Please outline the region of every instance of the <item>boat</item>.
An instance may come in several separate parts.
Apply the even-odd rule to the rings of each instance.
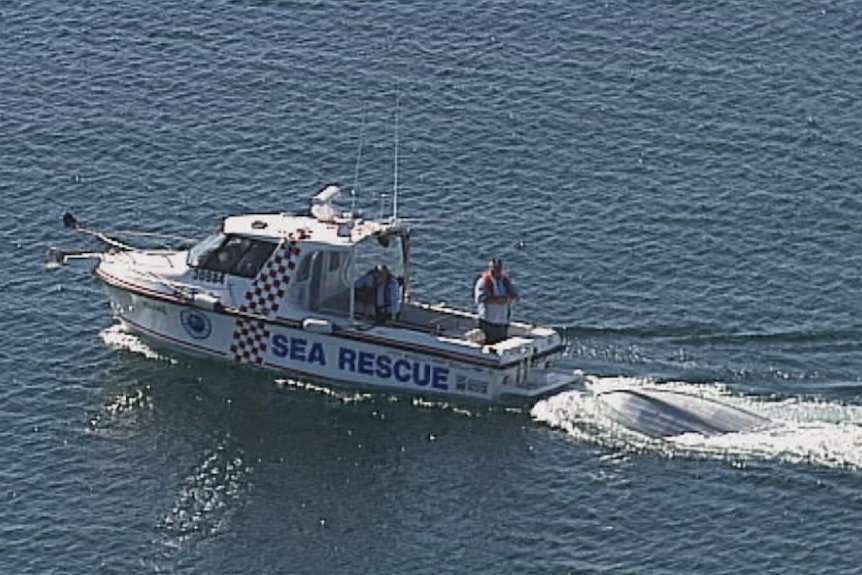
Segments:
[[[79,265],[91,270],[105,287],[113,315],[126,330],[158,346],[236,363],[355,387],[496,403],[532,401],[583,380],[580,371],[555,367],[566,346],[554,328],[515,320],[510,326],[507,340],[486,346],[475,313],[440,304],[434,305],[413,301],[411,294],[411,228],[395,214],[368,220],[338,207],[339,187],[329,185],[313,197],[307,214],[275,213],[227,216],[215,232],[190,245],[154,249],[132,246],[109,234],[81,224],[68,212],[63,219],[67,227],[99,238],[108,248],[98,251],[50,249],[52,267]],[[396,274],[402,303],[400,313],[390,321],[379,322],[373,305],[354,287],[357,276],[374,265],[387,265]]]
[[[607,389],[591,389],[599,404],[614,421],[635,432],[654,438],[668,438],[691,433],[708,436],[748,432],[764,429],[771,424],[770,419],[738,406],[728,404],[713,398],[700,396],[679,390],[642,386],[638,387],[614,387]]]

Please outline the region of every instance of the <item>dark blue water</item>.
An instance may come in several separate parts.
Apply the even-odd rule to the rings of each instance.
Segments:
[[[862,21],[853,2],[553,2],[436,2],[12,2],[0,7],[0,228],[3,387],[0,396],[0,571],[7,573],[496,573],[802,574],[858,572],[862,471],[862,325],[859,317],[862,123]],[[64,209],[93,225],[201,236],[227,214],[304,209],[310,196],[332,181],[354,189],[367,212],[389,202],[395,182],[396,133],[400,215],[414,219],[417,299],[469,306],[471,281],[490,256],[502,257],[525,295],[517,315],[559,327],[568,343],[564,366],[583,369],[596,385],[660,384],[744,406],[777,422],[769,431],[653,442],[620,429],[583,392],[561,392],[530,409],[506,410],[351,392],[153,352],[113,327],[106,299],[93,277],[43,267],[48,246],[95,247],[59,225]]]

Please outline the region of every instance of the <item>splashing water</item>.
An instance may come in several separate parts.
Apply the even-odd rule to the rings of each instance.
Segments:
[[[862,406],[797,398],[780,400],[735,394],[722,384],[698,384],[683,382],[656,383],[644,379],[590,377],[585,391],[568,391],[538,402],[531,411],[532,419],[564,431],[575,440],[639,452],[650,452],[669,457],[707,457],[732,460],[768,460],[862,469]],[[769,424],[756,430],[712,435],[689,433],[663,438],[651,438],[623,426],[612,417],[597,394],[622,388],[636,390],[672,390],[723,403],[756,414],[769,420]]]
[[[126,331],[122,324],[117,323],[101,331],[99,335],[105,344],[112,348],[131,352],[142,356],[146,358],[174,363],[178,363],[176,359],[171,358],[156,351],[135,335]]]
[[[534,420],[564,431],[570,437],[578,441],[638,452],[650,452],[669,457],[707,457],[732,460],[770,459],[789,462],[862,469],[862,406],[800,398],[782,399],[739,395],[720,383],[698,384],[687,382],[657,382],[639,378],[589,376],[585,390],[567,391],[537,402],[529,413]],[[729,433],[708,436],[697,433],[690,433],[664,438],[651,438],[625,427],[612,417],[598,395],[615,389],[676,391],[723,403],[767,418],[772,424],[753,431]],[[115,324],[99,333],[108,346],[138,354],[148,359],[177,363],[177,360],[156,351],[135,335],[125,331],[120,324]],[[285,378],[276,380],[277,385],[326,395],[345,403],[372,401],[375,395]],[[414,400],[414,407],[429,407],[421,400]]]

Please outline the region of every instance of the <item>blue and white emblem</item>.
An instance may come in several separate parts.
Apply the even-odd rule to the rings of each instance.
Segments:
[[[180,315],[180,319],[183,327],[190,336],[196,339],[206,339],[211,333],[212,329],[210,320],[204,315],[196,311],[190,310],[183,310]]]

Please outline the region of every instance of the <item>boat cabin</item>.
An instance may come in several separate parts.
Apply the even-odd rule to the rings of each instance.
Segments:
[[[279,274],[266,268],[276,262],[284,263],[279,276],[280,315],[302,320],[311,317],[375,323],[375,295],[357,288],[357,280],[379,266],[385,266],[396,279],[401,303],[401,312],[394,323],[398,327],[439,335],[474,344],[479,343],[476,314],[443,306],[432,306],[410,302],[410,229],[394,218],[381,221],[364,220],[349,213],[338,213],[332,203],[338,193],[337,187],[331,186],[313,198],[310,215],[274,214],[233,216],[225,219],[219,231],[203,240],[189,250],[186,264],[193,279],[208,283],[223,284],[224,303],[238,307],[242,304],[243,295],[264,277]],[[515,322],[510,327],[510,336],[526,335],[534,326]]]
[[[235,216],[225,219],[219,231],[199,242],[188,251],[186,262],[191,279],[211,284],[240,284],[241,280],[254,281],[274,259],[286,260],[286,267],[279,272],[286,286],[282,297],[291,309],[345,317],[365,318],[373,310],[373,302],[362,296],[364,291],[353,289],[358,279],[371,270],[385,267],[397,279],[399,300],[407,301],[409,283],[407,277],[410,230],[396,221],[366,221],[348,214],[338,214],[332,204],[338,189],[330,186],[314,198],[310,215],[274,214]],[[238,294],[226,294],[234,305],[239,305]]]

